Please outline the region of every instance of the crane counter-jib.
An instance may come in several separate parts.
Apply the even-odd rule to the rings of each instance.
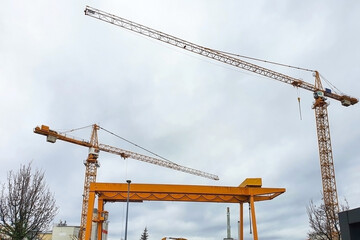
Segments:
[[[67,136],[64,134],[62,134],[50,129],[49,127],[45,125],[41,125],[41,127],[37,126],[34,130],[34,134],[35,133],[46,136],[48,142],[55,143],[57,139],[68,142],[83,146],[88,147],[93,147],[91,143],[85,140],[81,140],[71,137]]]

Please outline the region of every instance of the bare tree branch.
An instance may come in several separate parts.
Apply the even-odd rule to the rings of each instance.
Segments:
[[[338,222],[334,219],[337,219],[337,213],[329,211],[325,211],[327,210],[324,204],[320,204],[320,206],[316,206],[312,199],[307,207],[307,212],[309,219],[310,230],[308,234],[308,240],[337,240],[341,239],[340,234],[340,228]],[[343,211],[350,209],[346,199],[345,198],[345,204],[340,205],[340,210]],[[335,229],[335,234],[332,234],[331,228]],[[327,214],[331,214],[334,215],[330,218],[328,218]],[[333,219],[333,221],[329,221],[328,219]]]
[[[9,172],[7,180],[7,184],[2,184],[0,200],[0,233],[5,235],[15,240],[21,240],[25,238],[29,240],[35,239],[41,231],[45,231],[53,220],[57,212],[58,208],[57,208],[54,195],[50,192],[45,182],[44,173],[36,169],[32,174],[31,163],[26,166],[21,164],[19,171],[15,173],[12,171]]]

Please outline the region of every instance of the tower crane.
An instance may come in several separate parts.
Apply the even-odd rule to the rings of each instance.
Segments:
[[[349,106],[358,103],[358,99],[350,96],[333,92],[329,89],[323,87],[321,81],[319,71],[312,71],[315,78],[315,84],[308,83],[300,79],[289,76],[257,65],[243,60],[230,54],[220,51],[201,46],[148,27],[86,5],[85,11],[85,15],[89,16],[142,35],[174,46],[232,66],[238,68],[272,79],[289,84],[295,87],[304,89],[312,92],[315,99],[314,103],[312,107],[315,111],[315,115],[317,132],[322,182],[324,203],[326,211],[327,219],[331,226],[331,233],[334,234],[336,230],[335,227],[338,222],[338,217],[339,207],[336,187],[332,148],[331,143],[327,107],[329,103],[325,100],[329,98],[340,101],[343,106]]]
[[[153,164],[183,172],[207,178],[215,180],[219,180],[218,176],[198,170],[183,166],[175,163],[168,160],[160,159],[144,155],[119,148],[99,143],[98,140],[98,136],[97,132],[101,127],[95,124],[92,127],[92,133],[89,141],[68,136],[66,134],[55,131],[44,125],[38,126],[34,129],[34,133],[47,136],[47,142],[54,143],[58,140],[60,140],[89,148],[88,156],[84,164],[86,168],[83,194],[83,198],[79,239],[83,239],[84,235],[88,210],[89,194],[90,183],[96,182],[97,168],[100,166],[98,160],[99,152],[102,151],[118,155],[124,159],[129,158]]]

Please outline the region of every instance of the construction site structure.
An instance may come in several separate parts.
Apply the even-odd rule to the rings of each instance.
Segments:
[[[253,231],[253,239],[258,240],[257,226],[255,212],[255,202],[262,201],[271,200],[285,192],[285,188],[262,188],[262,178],[247,178],[237,187],[227,186],[184,185],[166,184],[146,184],[132,183],[129,185],[126,183],[103,183],[95,182],[90,184],[89,201],[89,209],[86,222],[85,235],[85,240],[90,240],[92,221],[98,222],[98,233],[101,233],[102,222],[104,221],[101,213],[106,212],[104,208],[105,202],[129,202],[160,201],[199,202],[226,203],[236,203],[240,205],[240,223],[239,240],[244,240],[243,219],[243,203],[249,203],[251,210],[251,223]],[[95,202],[97,198],[98,219],[94,219],[92,213]],[[98,240],[102,237],[98,235]]]
[[[86,168],[83,195],[80,229],[79,234],[79,239],[83,239],[85,227],[86,218],[88,214],[89,190],[91,183],[96,182],[97,168],[101,166],[98,161],[99,152],[102,151],[118,155],[124,159],[129,158],[153,164],[168,168],[198,176],[215,180],[219,180],[218,176],[198,170],[180,165],[165,159],[160,159],[144,155],[119,148],[99,143],[98,140],[98,134],[97,132],[101,127],[95,124],[92,127],[92,133],[89,141],[68,136],[66,134],[51,130],[48,126],[44,125],[38,126],[34,129],[34,133],[40,134],[46,136],[48,142],[55,143],[57,139],[89,148],[89,154],[84,164]]]
[[[336,231],[334,227],[338,222],[338,216],[339,208],[334,167],[327,108],[329,104],[326,100],[329,98],[340,101],[343,106],[349,106],[358,103],[358,99],[345,94],[333,92],[331,89],[323,88],[319,72],[314,70],[302,69],[313,72],[315,79],[315,85],[296,78],[271,70],[243,60],[239,56],[201,46],[165,33],[134,22],[114,15],[89,6],[85,7],[85,14],[96,19],[103,21],[128,30],[142,35],[200,55],[259,75],[292,85],[297,88],[301,88],[312,92],[315,100],[313,107],[315,114],[318,142],[323,192],[323,196],[328,222],[332,227],[332,232],[335,233]]]

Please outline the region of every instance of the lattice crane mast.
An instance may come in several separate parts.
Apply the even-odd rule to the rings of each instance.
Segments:
[[[313,92],[315,100],[313,107],[315,111],[315,115],[317,131],[320,162],[323,190],[324,203],[326,208],[328,219],[331,223],[338,223],[337,215],[339,208],[335,178],[335,172],[334,168],[327,109],[328,104],[326,101],[327,98],[331,98],[341,102],[342,106],[349,106],[358,103],[358,99],[347,95],[335,93],[328,89],[324,89],[321,82],[319,71],[312,71],[315,78],[315,85],[296,78],[250,63],[226,53],[198,45],[162,32],[128,20],[91,7],[87,6],[85,10],[85,15],[92,17],[117,26],[180,48],[218,61],[247,71],[289,84],[295,87],[304,89]],[[333,234],[336,229],[332,228]],[[335,224],[330,225],[335,226]]]
[[[102,144],[98,142],[98,136],[97,131],[101,128],[95,124],[92,127],[92,133],[89,141],[74,138],[62,133],[52,130],[47,126],[43,125],[34,129],[34,133],[45,135],[48,142],[55,143],[57,139],[89,148],[89,152],[88,157],[84,163],[86,167],[84,185],[80,230],[79,237],[83,240],[84,235],[88,210],[89,193],[90,183],[96,182],[97,168],[100,166],[98,160],[99,152],[102,151],[118,155],[124,159],[129,158],[153,164],[172,169],[179,171],[214,180],[219,180],[218,176],[198,170],[183,166],[175,163],[168,160],[155,158],[108,145]]]

